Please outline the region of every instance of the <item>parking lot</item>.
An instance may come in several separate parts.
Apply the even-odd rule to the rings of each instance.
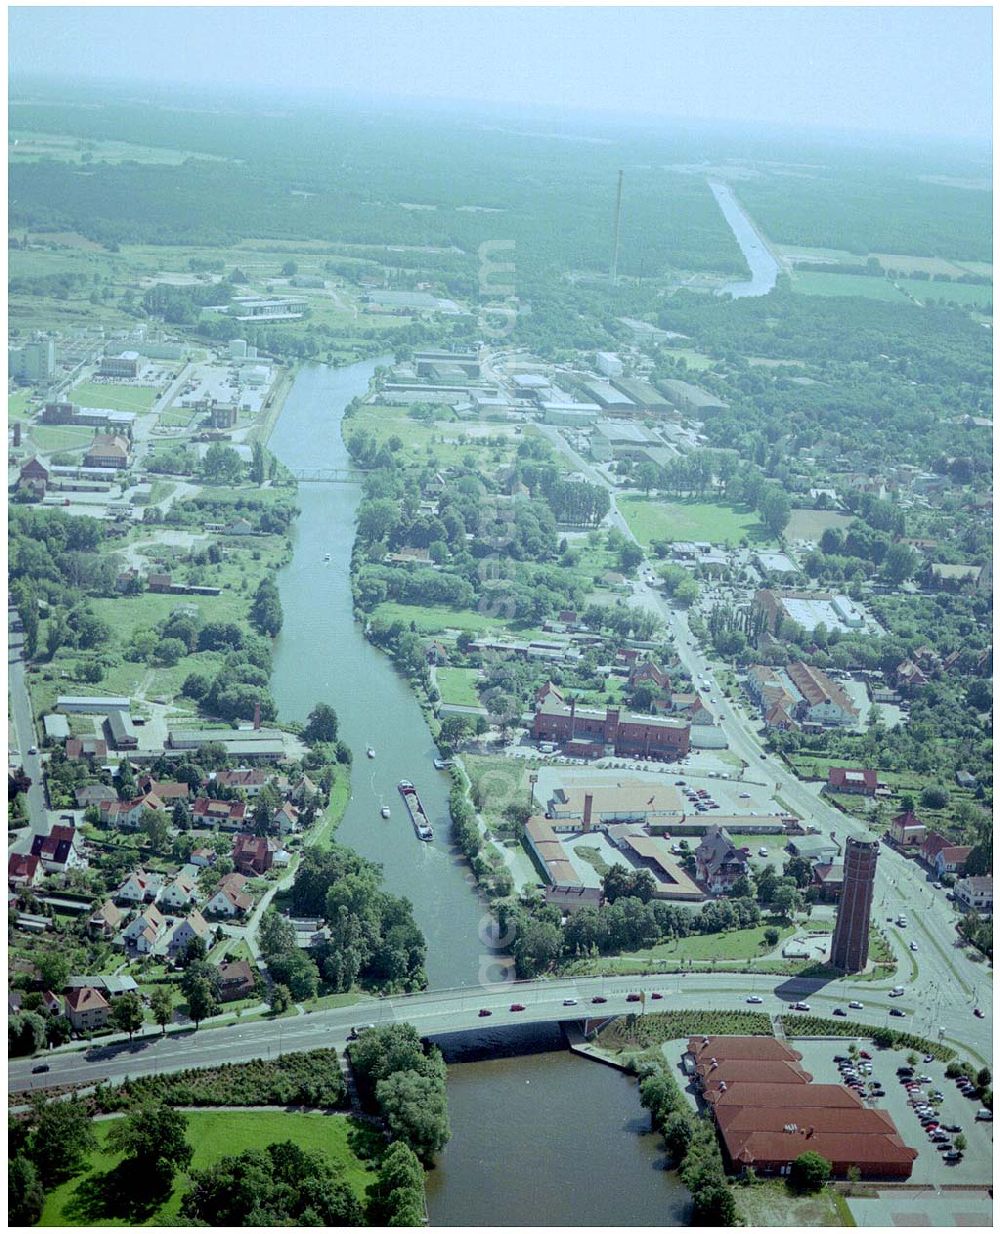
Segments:
[[[909,1101],[910,1094],[897,1077],[896,1068],[907,1065],[907,1050],[881,1050],[861,1040],[857,1045],[871,1054],[872,1074],[863,1079],[881,1082],[886,1096],[866,1100],[872,1108],[886,1110],[892,1118],[903,1141],[919,1153],[913,1167],[912,1182],[932,1185],[951,1184],[989,1184],[992,1180],[992,1123],[974,1121],[979,1102],[961,1095],[953,1080],[945,1078],[945,1063],[917,1061],[914,1077],[929,1076],[931,1082],[920,1084],[920,1092],[925,1098],[933,1089],[943,1093],[943,1100],[938,1106],[941,1124],[960,1126],[967,1142],[963,1159],[955,1163],[945,1162],[943,1153],[931,1141]],[[847,1055],[852,1038],[815,1040],[793,1039],[788,1043],[802,1054],[802,1065],[818,1083],[842,1083],[834,1055]],[[953,1142],[957,1133],[950,1133],[948,1139]]]

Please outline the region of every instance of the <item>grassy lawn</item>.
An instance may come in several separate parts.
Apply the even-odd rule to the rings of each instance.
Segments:
[[[735,1186],[731,1189],[744,1225],[758,1227],[796,1227],[803,1229],[815,1226],[851,1226],[855,1224],[846,1202],[834,1189],[826,1188],[813,1195],[799,1195],[792,1191],[781,1180],[769,1180],[750,1186]]]
[[[853,521],[851,516],[835,512],[801,509],[793,509],[785,534],[786,540],[811,540],[818,541],[824,531],[830,528],[843,529]]]
[[[809,271],[803,272],[796,270],[792,276],[792,289],[803,295],[869,298],[904,303],[905,297],[888,279],[863,275],[855,275],[835,272],[823,273]]]
[[[480,802],[479,811],[487,825],[493,827],[507,825],[503,815],[504,807],[513,802],[528,802],[529,786],[528,775],[537,764],[530,760],[472,755],[462,755],[462,762]]]
[[[737,545],[745,536],[758,544],[771,543],[770,539],[754,512],[716,503],[688,500],[673,502],[638,496],[626,496],[618,499],[618,506],[633,533],[643,546],[648,548],[654,539],[667,541],[688,540]]]
[[[577,846],[573,848],[574,854],[593,867],[597,874],[602,877],[609,872],[610,867],[603,858],[598,848],[586,846]]]
[[[343,1170],[343,1177],[360,1199],[374,1174],[352,1149],[360,1128],[348,1117],[275,1111],[229,1112],[199,1111],[188,1113],[188,1141],[194,1146],[193,1169],[205,1168],[222,1157],[288,1140],[307,1150],[318,1152]],[[168,1198],[138,1221],[116,1211],[107,1199],[108,1187],[100,1185],[122,1158],[103,1147],[112,1123],[108,1119],[95,1125],[100,1147],[90,1154],[87,1171],[47,1194],[40,1226],[89,1225],[172,1225],[180,1215],[181,1199],[187,1188],[187,1176],[179,1175]]]
[[[513,426],[506,423],[455,422],[450,407],[441,405],[437,422],[430,423],[412,418],[405,407],[372,404],[363,407],[343,426],[345,438],[360,429],[368,430],[381,442],[394,435],[403,441],[403,452],[408,462],[434,460],[441,466],[460,463],[466,454],[473,453],[481,470],[491,472],[509,462],[520,435],[515,435]]]
[[[456,705],[479,706],[479,698],[475,683],[479,677],[478,670],[460,668],[440,667],[434,672],[442,702]]]
[[[42,452],[49,453],[82,450],[88,447],[94,436],[94,430],[88,427],[68,425],[36,425],[31,426],[30,435],[36,447]]]
[[[438,605],[418,606],[388,601],[376,606],[371,616],[389,622],[400,620],[409,625],[413,621],[420,633],[438,633],[448,629],[473,632],[508,633],[517,640],[542,637],[542,631],[535,629],[521,629],[505,619],[463,609],[458,610]]]
[[[11,421],[28,418],[32,409],[38,401],[36,397],[25,391],[19,391],[8,395],[8,419]]]
[[[774,948],[764,940],[765,925],[721,934],[696,935],[660,944],[640,952],[576,961],[567,971],[577,974],[596,973],[626,973],[661,966],[665,971],[686,962],[704,963],[733,961],[743,963],[770,953]],[[778,926],[780,937],[777,947],[794,932],[793,926]]]
[[[137,386],[88,382],[83,382],[71,389],[71,400],[81,406],[96,407],[140,413],[147,411],[152,407],[157,397],[157,388],[149,386]]]
[[[308,844],[326,848],[332,843],[335,831],[345,812],[351,796],[350,771],[345,767],[338,765],[336,778],[332,787],[329,804],[322,820],[310,834],[307,840]]]

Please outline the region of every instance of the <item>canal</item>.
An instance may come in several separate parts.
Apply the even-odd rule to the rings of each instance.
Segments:
[[[350,561],[360,483],[301,483],[297,494],[301,513],[293,528],[293,560],[276,576],[285,619],[275,646],[272,691],[282,720],[304,720],[317,702],[330,702],[339,717],[339,735],[353,751],[352,796],[336,839],[384,867],[386,889],[412,900],[416,919],[427,940],[427,969],[430,986],[441,988],[479,983],[481,958],[488,964],[490,952],[478,939],[486,913],[466,864],[450,845],[448,807],[449,775],[432,768],[437,750],[412,690],[388,658],[365,639],[361,626],[354,620],[350,579]],[[341,435],[342,412],[351,399],[364,393],[381,358],[338,369],[313,364],[299,371],[268,444],[278,459],[289,468],[348,468],[351,462]],[[396,786],[402,778],[414,782],[435,830],[433,842],[418,841]],[[390,806],[391,818],[381,818],[380,805]],[[375,751],[375,759],[365,757],[369,744]]]
[[[709,181],[709,186],[749,265],[751,273],[751,280],[731,283],[720,288],[717,294],[738,298],[755,297],[768,294],[775,286],[779,269],[779,265],[737,200],[732,190],[727,184],[716,181]]]
[[[479,935],[489,919],[465,864],[448,843],[448,775],[433,769],[434,743],[412,691],[387,658],[368,643],[352,612],[350,557],[361,487],[354,483],[301,483],[297,494],[301,513],[294,526],[292,561],[277,574],[285,621],[275,646],[272,689],[282,720],[304,719],[318,700],[336,708],[341,736],[355,753],[352,797],[336,839],[383,866],[387,890],[410,898],[426,941],[429,984],[439,988],[480,984],[492,954]],[[673,1174],[664,1172],[659,1137],[651,1133],[633,1081],[618,1072],[569,1054],[556,1027],[526,1031],[525,1041],[487,1032],[445,1043],[452,1138],[428,1179],[428,1201],[434,1225],[684,1225],[689,1196]],[[376,359],[338,369],[312,364],[299,372],[267,445],[289,468],[347,468],[351,464],[340,433],[343,410],[352,398],[366,392]],[[402,777],[414,781],[436,831],[433,843],[418,842],[395,786]],[[379,817],[383,802],[392,808],[389,821]],[[370,744],[377,757],[364,757]]]

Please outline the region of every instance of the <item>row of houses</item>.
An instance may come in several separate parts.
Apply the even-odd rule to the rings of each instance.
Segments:
[[[766,727],[784,730],[796,730],[802,727],[841,727],[857,724],[859,711],[841,686],[820,669],[795,660],[786,667],[752,666],[747,675],[746,691],[759,709]]]
[[[624,712],[615,706],[602,709],[579,707],[573,698],[568,704],[559,688],[548,681],[536,694],[535,710],[531,718],[531,733],[536,742],[557,744],[567,755],[592,759],[612,754],[621,757],[638,757],[648,760],[676,761],[686,756],[690,748],[690,724],[678,720]]]

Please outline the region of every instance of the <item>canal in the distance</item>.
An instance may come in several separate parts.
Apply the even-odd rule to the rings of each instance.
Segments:
[[[465,865],[448,845],[448,775],[433,770],[434,744],[410,686],[366,639],[353,617],[349,570],[360,484],[302,483],[297,493],[301,514],[293,529],[293,561],[276,576],[284,612],[284,628],[276,641],[272,690],[282,719],[304,719],[317,701],[329,702],[338,712],[341,736],[354,751],[353,796],[336,839],[383,865],[387,890],[409,897],[427,941],[427,972],[434,987],[478,984],[490,951],[478,937],[485,915]],[[556,1027],[529,1035],[546,1052],[494,1058],[508,1046],[481,1033],[472,1062],[449,1049],[448,1095],[453,1136],[427,1181],[431,1220],[434,1225],[683,1225],[688,1209],[687,1193],[674,1176],[663,1171],[659,1137],[651,1134],[633,1081],[615,1071],[568,1054]],[[352,398],[366,391],[376,360],[337,369],[312,364],[299,372],[268,444],[279,460],[292,469],[347,468],[349,460],[340,430],[343,409]],[[418,842],[395,786],[402,777],[415,781],[436,830],[433,844]],[[381,802],[391,805],[391,819],[380,818]],[[364,757],[369,743],[377,751],[374,761]]]
[[[729,185],[716,181],[709,181],[709,186],[744,255],[751,272],[751,280],[727,284],[718,290],[718,294],[741,298],[762,296],[768,294],[775,286],[779,270],[779,265],[739,203]]]

